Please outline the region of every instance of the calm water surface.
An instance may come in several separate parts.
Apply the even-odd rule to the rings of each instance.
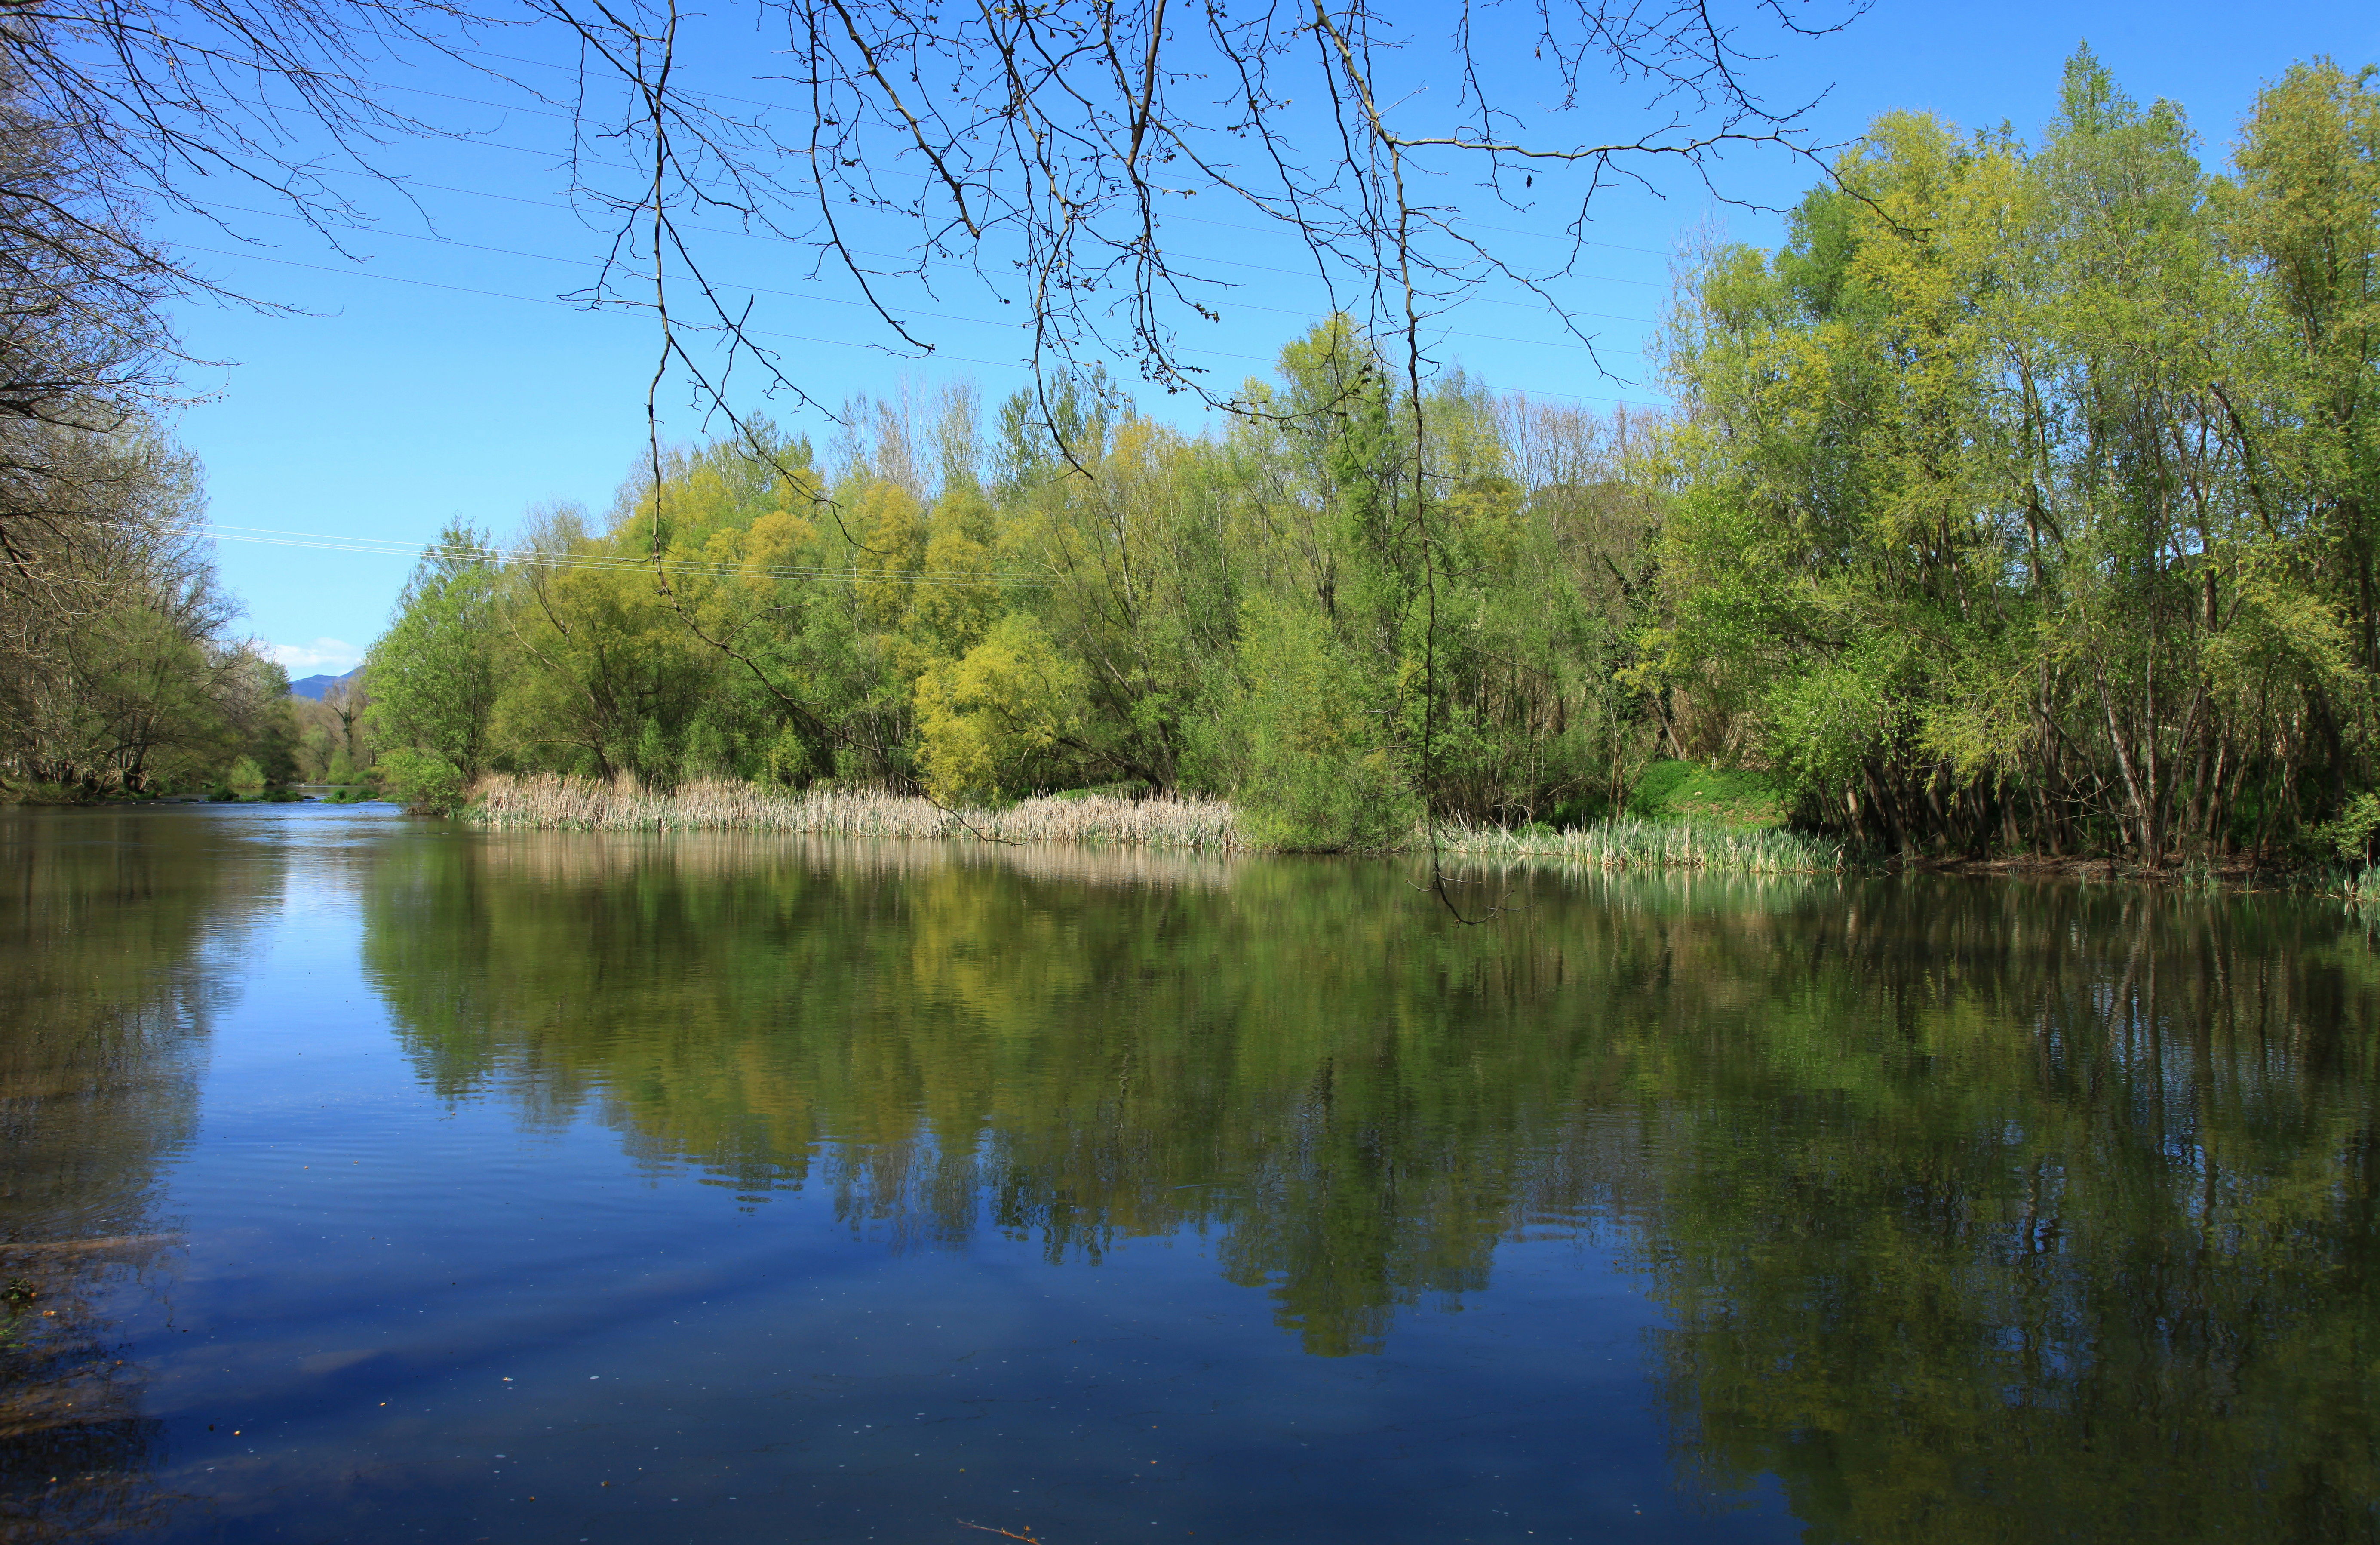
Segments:
[[[2324,906],[1998,883],[1519,877],[1492,927],[1452,927],[1396,866],[889,845],[471,833],[366,807],[0,812],[0,1539],[980,1542],[962,1520],[1064,1545],[1232,1541],[2335,1540],[2380,1539],[2380,1285],[2373,1281],[2380,1161],[2380,956]]]

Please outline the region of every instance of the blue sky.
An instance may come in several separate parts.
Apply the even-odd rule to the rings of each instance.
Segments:
[[[345,255],[253,191],[208,192],[235,235],[183,216],[163,225],[216,280],[286,312],[191,305],[179,319],[191,351],[210,363],[188,377],[204,398],[183,414],[178,432],[207,467],[212,522],[226,534],[218,550],[223,575],[294,676],[347,668],[383,626],[416,548],[457,517],[506,535],[531,505],[560,499],[602,510],[644,443],[644,383],[654,364],[651,323],[630,314],[589,312],[561,298],[588,281],[602,240],[563,204],[558,119],[531,110],[451,67],[391,79],[389,99],[480,137],[392,145],[380,164],[407,179],[409,201],[358,177],[346,179],[374,223],[342,238]],[[1772,102],[1829,91],[1812,121],[1822,138],[1840,140],[1888,108],[1929,109],[1969,128],[2009,122],[2029,135],[2051,114],[2060,63],[2085,39],[2134,96],[2180,101],[2218,162],[2257,87],[2296,60],[2325,53],[2351,67],[2380,59],[2380,7],[2340,4],[2012,4],[1985,8],[1884,0],[1840,35],[1784,45],[1763,77]],[[1606,374],[1524,294],[1488,288],[1446,321],[1449,355],[1498,387],[1595,403],[1660,400],[1636,352],[1666,294],[1668,257],[1688,227],[1717,218],[1734,239],[1773,243],[1780,223],[1677,183],[1666,201],[1626,192],[1597,205],[1597,247],[1558,293],[1597,327]],[[933,360],[892,359],[847,288],[809,279],[806,255],[783,243],[722,235],[710,248],[709,267],[756,295],[756,326],[781,338],[788,373],[825,403],[971,376],[990,402],[1023,383],[1018,312],[980,284],[946,288],[929,304]],[[1220,381],[1265,371],[1273,347],[1302,326],[1319,294],[1261,234],[1220,209],[1178,229],[1177,243],[1245,281],[1225,321],[1197,341]],[[1729,192],[1755,202],[1788,203],[1812,177],[1786,158],[1737,157],[1724,171]],[[1487,237],[1524,256],[1551,249],[1528,217],[1498,213]],[[664,397],[672,434],[693,439],[705,428],[681,389]],[[298,544],[314,536],[389,543],[385,554]],[[713,69],[748,78],[773,67],[755,49]],[[832,426],[779,409],[824,444]]]

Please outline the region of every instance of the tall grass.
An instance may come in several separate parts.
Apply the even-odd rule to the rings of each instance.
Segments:
[[[1690,821],[1657,821],[1622,817],[1581,829],[1560,831],[1540,827],[1515,829],[1456,822],[1439,829],[1442,850],[1477,860],[1566,865],[1602,870],[1642,868],[1723,870],[1752,873],[1840,872],[1855,867],[1841,845],[1804,833],[1776,828],[1751,829]]]
[[[624,779],[609,783],[546,776],[526,778],[497,776],[482,781],[467,813],[475,823],[500,830],[539,829],[665,832],[742,831],[867,837],[978,839],[1002,843],[1075,843],[1232,850],[1245,849],[1232,808],[1219,801],[1169,797],[1136,800],[1100,796],[1032,798],[1003,809],[946,809],[921,797],[865,789],[791,793],[724,779],[689,783],[668,794],[646,789]]]
[[[1072,844],[1241,852],[1260,851],[1230,804],[1196,797],[1121,798],[1098,795],[1037,797],[1002,809],[947,809],[919,797],[868,789],[793,793],[727,780],[694,781],[668,794],[643,788],[631,782],[498,775],[481,782],[466,818],[491,829],[607,832],[746,832],[860,837],[953,838],[1010,844]],[[1838,872],[1852,867],[1840,845],[1796,832],[1623,818],[1579,830],[1511,829],[1458,822],[1439,828],[1442,851],[1469,860],[1597,869],[1701,870],[1767,874]],[[1409,848],[1427,845],[1417,831]]]
[[[1250,858],[1241,852],[1107,844],[990,844],[974,841],[879,840],[830,834],[747,831],[681,832],[657,841],[650,833],[546,830],[508,833],[482,856],[489,871],[539,885],[575,888],[628,882],[639,875],[660,873],[703,882],[774,871],[788,866],[805,872],[906,880],[977,868],[993,868],[1024,877],[1111,889],[1160,890],[1227,887]]]
[[[2316,894],[2336,898],[2355,908],[2369,908],[2380,912],[2380,867],[2325,865],[2315,882]]]

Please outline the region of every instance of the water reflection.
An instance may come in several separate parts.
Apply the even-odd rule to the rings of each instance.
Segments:
[[[2366,1539],[2380,1536],[2380,1449],[2374,1424],[2380,1352],[2374,1284],[2376,960],[2364,941],[2317,912],[2118,894],[1995,888],[1897,891],[1804,919],[1779,960],[1756,1021],[1674,1026],[1680,1076],[1660,1091],[1671,1117],[1658,1210],[1642,1235],[1644,1257],[1674,1323],[1662,1346],[1668,1398],[1694,1477],[1721,1490],[1776,1474],[1814,1541],[2228,1539]]]
[[[7,1159],[0,1173],[0,1519],[9,1540],[90,1539],[155,1524],[169,1508],[150,1479],[163,1457],[163,1427],[142,1411],[148,1370],[127,1353],[128,1320],[154,1305],[154,1291],[170,1272],[176,1242],[163,1193],[162,1165],[188,1142],[197,1120],[197,1082],[211,1020],[226,991],[224,956],[246,914],[228,900],[278,891],[277,850],[228,845],[212,823],[132,811],[68,815],[0,810],[0,1136]]]
[[[1051,1259],[1096,1259],[1127,1237],[1204,1231],[1231,1279],[1270,1293],[1281,1324],[1318,1355],[1378,1351],[1403,1308],[1486,1288],[1499,1243],[1552,1227],[1624,1237],[1670,1320],[1658,1364],[1686,1478],[1720,1495],[1774,1473],[1816,1539],[2366,1538],[2375,1531],[2374,1057],[2380,978],[2368,944],[2319,908],[2012,884],[1514,878],[1520,908],[1495,929],[1449,928],[1390,868],[922,849],[529,838],[413,853],[378,874],[367,948],[425,1076],[451,1095],[492,1089],[545,1121],[592,1106],[649,1164],[695,1166],[756,1199],[781,1186],[830,1186],[849,1225],[899,1247],[953,1242],[985,1227],[1032,1237]]]
[[[535,1120],[559,1122],[591,1104],[649,1163],[697,1165],[752,1198],[814,1180],[833,1189],[841,1217],[897,1247],[956,1242],[985,1226],[1036,1239],[1050,1259],[1098,1259],[1123,1237],[1208,1231],[1233,1281],[1265,1285],[1311,1352],[1377,1350],[1395,1307],[1484,1283],[1494,1244],[1530,1215],[1589,1216],[1634,1159],[1607,1125],[1572,1119],[1584,1079],[1597,1077],[1593,1016],[1546,1014],[1585,963],[1580,945],[1533,931],[1457,933],[1417,906],[1402,874],[1379,866],[1239,865],[1076,851],[653,842],[521,838],[406,854],[377,871],[368,906],[367,962],[426,1077],[449,1096],[498,1089]]]
[[[0,906],[0,1272],[34,1295],[0,1305],[0,1538],[262,1536],[654,1537],[620,1495],[647,1465],[674,1477],[656,1510],[715,1473],[712,1538],[929,1533],[983,1472],[1058,1545],[1141,1527],[1145,1384],[1160,1381],[1185,1527],[1252,1537],[1512,1539],[1636,1517],[1580,1479],[1637,1429],[1635,1369],[1577,1331],[1586,1296],[1546,1291],[1571,1260],[1525,1242],[1583,1236],[1622,1252],[1663,1317],[1646,1361],[1680,1490],[1716,1501],[1767,1486],[1811,1541],[2380,1538],[2380,1294],[2373,1290],[2380,970],[2370,944],[2322,906],[1997,883],[1493,875],[1513,906],[1494,928],[1451,927],[1394,867],[930,845],[454,833],[395,821],[297,836],[200,811],[0,818],[12,890]],[[207,1040],[239,971],[284,994],[259,1020],[294,1053],[351,989],[303,988],[250,935],[334,845],[360,903],[360,952],[404,1047],[389,1104],[330,1106],[338,1076],[244,1047],[261,1101],[238,1141],[210,1106],[216,1228],[252,1230],[212,1269],[220,1360],[170,1398],[126,1344],[162,1318],[178,1252],[167,1165],[190,1141]],[[1006,1330],[1039,1293],[954,1252],[990,1235],[1024,1241],[1068,1279],[1173,1291],[1142,1242],[1203,1238],[1178,1271],[1267,1296],[1282,1332],[1248,1354],[1212,1328],[1096,1319],[1113,1345]],[[404,1083],[431,1091],[571,1137],[593,1170],[462,1141]],[[533,1490],[490,1467],[524,1455],[595,1501],[540,1526],[489,1522]],[[197,1427],[214,1402],[276,1434],[235,1485]],[[616,1196],[614,1142],[648,1171],[707,1180],[762,1217],[697,1209],[680,1186]],[[272,1146],[299,1122],[351,1138],[333,1174],[297,1184]],[[796,1187],[828,1197],[856,1247],[825,1251],[771,1204]],[[188,1508],[160,1491],[169,1397],[182,1485],[216,1488]],[[351,959],[343,914],[318,919],[309,967]],[[1727,1514],[1707,1533],[1761,1535],[1775,1520]],[[933,1441],[875,1437],[932,1413]],[[908,1250],[898,1272],[838,1271]]]

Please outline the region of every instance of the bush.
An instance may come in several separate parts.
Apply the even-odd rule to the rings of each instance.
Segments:
[[[1626,802],[1626,813],[1643,820],[1694,820],[1737,827],[1772,827],[1783,824],[1790,802],[1779,781],[1766,773],[1745,770],[1712,768],[1683,760],[1664,760],[1649,765],[1631,790]]]
[[[2351,797],[2335,820],[2313,828],[2310,833],[2314,841],[2334,850],[2338,858],[2351,863],[2369,862],[2375,838],[2380,838],[2380,794],[2366,791]]]
[[[93,802],[91,791],[78,784],[37,783],[26,785],[6,788],[6,802],[31,806],[69,806]]]
[[[445,815],[459,808],[464,802],[467,781],[455,764],[441,754],[402,748],[385,754],[378,761],[387,797],[404,805],[409,813]]]
[[[1385,750],[1345,750],[1339,754],[1259,760],[1258,781],[1248,792],[1245,810],[1257,845],[1289,852],[1366,852],[1399,848],[1411,839],[1421,816],[1420,801],[1400,766]]]

